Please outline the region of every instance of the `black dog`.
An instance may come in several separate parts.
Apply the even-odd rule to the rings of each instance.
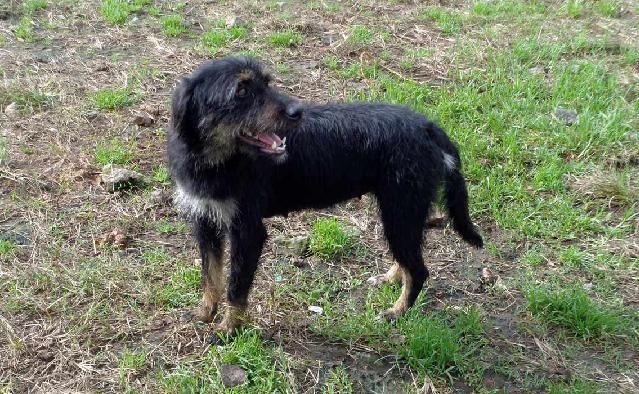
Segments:
[[[460,160],[456,147],[439,127],[422,116],[402,106],[368,103],[313,105],[303,106],[269,87],[270,78],[256,61],[249,58],[227,58],[207,63],[183,81],[174,93],[168,147],[170,165],[177,187],[175,198],[177,206],[191,217],[201,254],[203,290],[202,304],[194,313],[201,321],[210,322],[216,313],[223,289],[223,247],[226,234],[230,235],[230,272],[228,286],[228,308],[219,329],[229,333],[243,322],[249,292],[267,234],[262,219],[306,208],[322,208],[370,192],[376,196],[390,249],[398,263],[380,280],[393,281],[403,279],[402,294],[393,307],[383,313],[386,318],[395,318],[412,305],[422,288],[428,273],[422,258],[421,249],[429,210],[440,186],[444,187],[448,210],[455,229],[467,242],[482,248],[482,238],[475,230],[469,217],[466,186],[460,170]]]

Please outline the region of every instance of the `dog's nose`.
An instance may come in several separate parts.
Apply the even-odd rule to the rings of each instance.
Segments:
[[[303,111],[301,105],[295,103],[287,106],[286,113],[287,117],[291,119],[292,120],[299,120],[302,116]]]

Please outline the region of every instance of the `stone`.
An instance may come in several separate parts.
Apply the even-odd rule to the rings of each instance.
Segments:
[[[0,227],[0,240],[9,241],[17,245],[24,246],[29,246],[32,242],[33,227],[29,223],[23,222],[15,222],[8,225]]]
[[[276,237],[274,240],[278,254],[294,257],[300,257],[305,255],[308,253],[309,245],[309,237],[301,235],[303,236],[296,236],[291,238],[284,236]]]
[[[310,305],[312,306],[308,306],[308,310],[311,312],[321,315],[323,312],[323,308],[319,306]]]
[[[143,127],[148,127],[152,126],[155,122],[155,119],[151,116],[145,113],[143,113],[135,116],[133,120],[133,123],[138,126]]]
[[[235,387],[240,385],[246,382],[247,378],[246,373],[243,369],[236,365],[228,364],[223,364],[221,367],[221,373],[222,383],[227,387]]]
[[[17,103],[15,102],[13,102],[6,106],[4,111],[5,115],[9,118],[14,118],[18,116],[18,110]]]
[[[578,112],[573,109],[569,109],[558,107],[555,112],[555,117],[561,122],[568,126],[572,125],[578,121]]]
[[[107,190],[111,192],[127,189],[137,186],[143,183],[143,177],[140,173],[127,169],[116,167],[111,164],[107,164],[102,168],[101,181]]]

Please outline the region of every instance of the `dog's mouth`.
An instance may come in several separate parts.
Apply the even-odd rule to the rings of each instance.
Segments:
[[[240,134],[239,137],[244,143],[257,147],[263,152],[269,154],[280,155],[286,152],[286,136],[282,139],[274,133],[252,133],[246,132]]]

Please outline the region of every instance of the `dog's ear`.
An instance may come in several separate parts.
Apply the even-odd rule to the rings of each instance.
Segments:
[[[189,119],[192,115],[193,84],[189,78],[184,78],[174,91],[172,99],[172,113],[171,124],[173,129],[179,133],[181,133],[187,130],[189,126]]]

